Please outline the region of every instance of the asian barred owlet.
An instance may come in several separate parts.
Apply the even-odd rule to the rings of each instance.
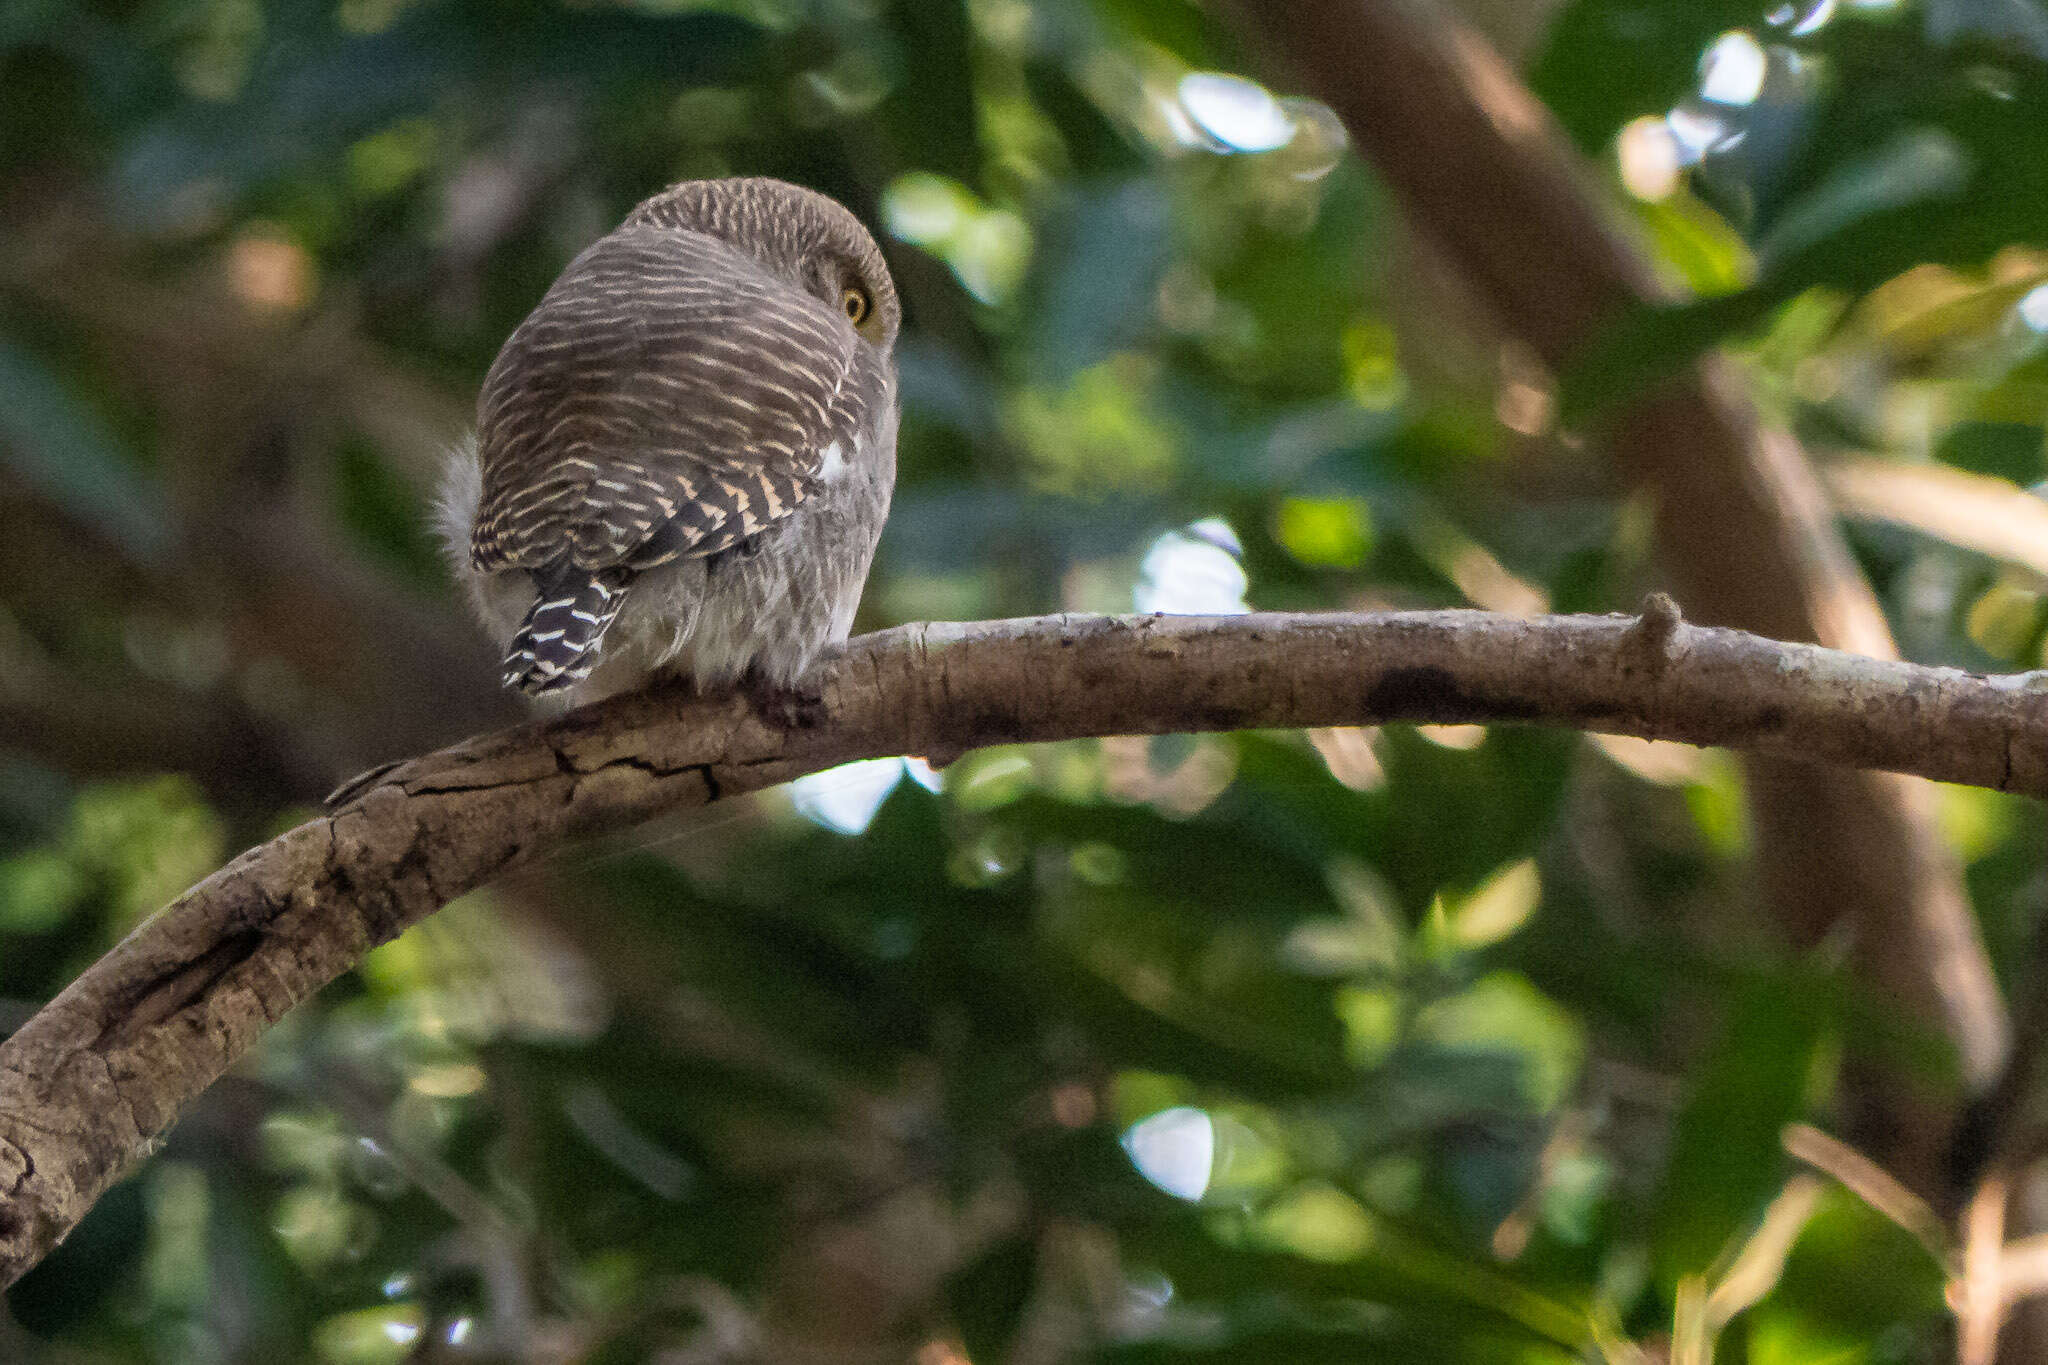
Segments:
[[[768,178],[684,182],[638,205],[618,228],[578,255],[500,350],[479,398],[477,435],[452,461],[440,511],[452,559],[485,626],[505,645],[504,683],[528,692],[592,700],[670,673],[711,689],[744,679],[774,691],[791,689],[823,652],[846,639],[891,498],[898,416],[893,351],[901,308],[876,242],[851,212],[825,196]]]

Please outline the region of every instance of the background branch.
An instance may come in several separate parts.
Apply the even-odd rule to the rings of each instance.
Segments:
[[[1416,223],[1509,333],[1527,343],[1553,374],[1630,306],[1665,295],[1643,255],[1632,246],[1547,109],[1476,31],[1426,0],[1308,0],[1292,5],[1234,4],[1239,21],[1337,113]],[[1649,495],[1656,510],[1658,555],[1685,610],[1698,619],[1886,658],[1897,652],[1882,612],[1836,529],[1820,484],[1792,435],[1761,422],[1732,367],[1715,359],[1613,416],[1603,436],[1624,480]],[[1828,770],[1789,756],[1749,760],[1759,880],[1772,915],[1795,946],[1817,944],[1845,911],[1858,916],[1857,946],[1868,978],[1938,1030],[1954,1049],[1967,1093],[1980,1095],[1998,1078],[2010,1045],[2010,1025],[1955,862],[1935,830],[1932,792],[1904,778]],[[1941,1179],[1953,1116],[1887,1086],[1866,1105],[1858,1141],[1924,1193],[1954,1205]]]
[[[143,925],[0,1046],[0,1283],[10,1283],[50,1249],[195,1097],[289,1009],[439,906],[562,841],[765,787],[850,759],[904,753],[952,756],[977,746],[1092,736],[1412,721],[1537,723],[1734,746],[2048,795],[2048,696],[2013,681],[1861,657],[1681,623],[1668,601],[1655,597],[1643,617],[1505,618],[1477,612],[1111,618],[1066,616],[903,628],[861,638],[824,672],[821,723],[788,730],[765,724],[742,699],[644,692],[470,741],[394,768],[341,808],[244,854]]]

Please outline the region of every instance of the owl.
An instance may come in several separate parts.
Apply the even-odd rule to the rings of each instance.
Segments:
[[[898,416],[894,346],[902,313],[877,243],[852,212],[822,194],[769,178],[686,181],[649,199],[573,260],[500,350],[479,395],[475,435],[451,459],[439,511],[450,559],[480,620],[504,649],[503,682],[533,696],[588,701],[672,676],[709,690],[741,683],[787,694],[821,656],[847,638],[892,496]]]

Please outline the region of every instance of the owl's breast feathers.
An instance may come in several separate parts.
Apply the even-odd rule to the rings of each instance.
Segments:
[[[723,242],[695,231],[628,225],[597,242],[577,258],[508,341],[487,379],[479,405],[479,450],[483,487],[471,544],[472,562],[482,573],[517,568],[552,577],[569,570],[637,572],[686,556],[711,555],[747,539],[796,508],[812,489],[835,442],[851,443],[863,420],[861,384],[848,382],[858,358],[856,337],[841,316]]]

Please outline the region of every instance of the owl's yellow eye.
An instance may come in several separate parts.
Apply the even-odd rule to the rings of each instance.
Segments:
[[[847,286],[842,292],[842,306],[849,320],[857,327],[864,323],[872,311],[872,300],[866,291],[856,286]]]

